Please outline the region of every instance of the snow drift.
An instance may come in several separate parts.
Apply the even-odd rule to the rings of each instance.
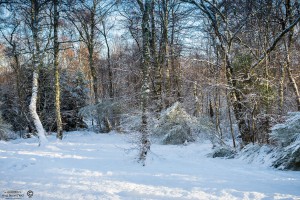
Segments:
[[[271,144],[266,145],[254,144],[249,144],[241,151],[237,157],[247,160],[252,163],[257,163],[269,166],[272,166],[279,169],[288,170],[300,170],[300,112],[293,112],[288,114],[287,119],[284,123],[275,125],[272,129],[272,131],[270,134],[270,138]]]
[[[288,118],[286,122],[282,124],[278,124],[272,128],[271,139],[275,141],[278,146],[277,153],[278,153],[277,158],[274,162],[273,165],[280,168],[285,169],[300,170],[300,112],[292,112],[294,113],[289,113]]]

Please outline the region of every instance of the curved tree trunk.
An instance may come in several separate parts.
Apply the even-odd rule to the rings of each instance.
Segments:
[[[37,113],[36,105],[37,103],[38,85],[38,77],[39,77],[38,73],[38,69],[34,69],[33,75],[32,88],[32,94],[30,103],[29,108],[35,127],[36,128],[39,139],[39,145],[43,145],[47,140],[45,135],[45,131],[42,124],[40,119]]]
[[[36,105],[37,103],[37,97],[39,85],[38,86],[39,72],[39,66],[41,62],[40,54],[39,41],[38,32],[39,12],[40,6],[37,0],[31,0],[31,27],[33,38],[33,44],[34,42],[33,51],[33,71],[32,90],[32,94],[30,103],[29,108],[34,124],[36,128],[39,139],[39,145],[43,145],[47,140],[43,126],[39,117],[37,113]]]

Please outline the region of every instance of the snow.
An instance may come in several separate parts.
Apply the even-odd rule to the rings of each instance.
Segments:
[[[242,159],[230,159],[210,158],[206,155],[212,151],[210,142],[199,142],[181,146],[152,144],[150,153],[144,167],[137,162],[138,149],[133,148],[131,136],[112,133],[108,134],[97,134],[90,132],[68,132],[62,141],[56,140],[55,136],[49,136],[47,145],[38,147],[38,139],[34,138],[13,140],[9,142],[0,141],[0,199],[4,191],[17,190],[24,192],[26,198],[27,190],[33,190],[33,199],[44,199],[48,200],[65,199],[117,199],[133,200],[138,199],[175,199],[179,200],[190,199],[226,199],[230,200],[239,199],[300,199],[300,172],[275,170],[259,163],[250,164]]]
[[[40,119],[37,113],[37,107],[36,109],[37,102],[38,84],[39,75],[37,71],[37,66],[36,68],[33,72],[33,76],[32,85],[33,83],[32,90],[32,94],[29,107],[30,112],[32,116],[33,121],[36,129],[37,129],[37,133],[39,137],[39,144],[40,146],[44,145],[48,142],[46,137],[45,135],[45,131],[42,124]]]
[[[277,124],[272,128],[271,139],[278,140],[282,142],[284,146],[287,146],[288,145],[296,139],[300,134],[300,112],[289,112],[288,115],[287,120],[282,124]]]

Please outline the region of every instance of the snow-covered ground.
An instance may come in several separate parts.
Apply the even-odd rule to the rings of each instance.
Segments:
[[[116,134],[96,134],[89,132],[69,132],[63,141],[57,141],[54,136],[48,136],[49,142],[45,147],[37,147],[38,142],[36,138],[15,140],[8,142],[0,141],[0,200],[5,192],[11,190],[21,191],[26,195],[21,199],[28,199],[26,194],[28,190],[34,191],[32,199],[44,199],[48,200],[68,199],[77,200],[82,199],[86,200],[93,199],[125,199],[129,200],[140,199],[176,199],[180,200],[189,199],[226,199],[230,200],[239,199],[300,199],[300,172],[286,171],[280,171],[258,165],[250,164],[240,159],[231,159],[209,158],[205,156],[212,150],[209,142],[191,144],[186,146],[161,145],[153,144],[145,168],[134,159],[138,152],[131,145],[129,136]]]

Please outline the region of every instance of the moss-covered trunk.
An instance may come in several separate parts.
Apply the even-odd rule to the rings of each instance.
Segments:
[[[54,59],[55,79],[55,108],[56,114],[57,134],[57,138],[61,140],[63,136],[62,123],[60,107],[60,98],[61,100],[60,93],[60,82],[59,63],[58,57],[59,55],[59,51],[58,32],[58,22],[59,18],[58,5],[58,0],[53,0],[54,12],[54,21],[53,25],[54,33],[53,39],[54,39]]]

